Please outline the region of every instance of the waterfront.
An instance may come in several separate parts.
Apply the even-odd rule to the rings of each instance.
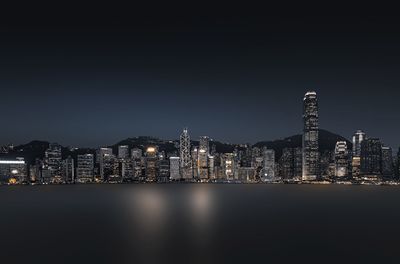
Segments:
[[[3,263],[120,263],[155,262],[220,263],[267,261],[280,262],[322,261],[361,262],[386,262],[395,260],[400,240],[400,188],[393,186],[308,185],[292,185],[186,184],[150,184],[146,185],[60,185],[38,186],[0,186],[1,213],[0,224],[2,229],[0,243],[3,256],[8,260]]]

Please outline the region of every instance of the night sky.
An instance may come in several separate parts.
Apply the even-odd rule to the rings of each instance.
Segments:
[[[182,128],[188,126],[192,138],[207,134],[216,140],[239,143],[278,139],[302,132],[302,97],[307,90],[315,90],[318,94],[320,110],[320,127],[350,138],[355,130],[362,129],[371,137],[380,137],[386,144],[395,148],[399,147],[400,115],[400,20],[394,17],[348,15],[344,16],[303,16],[240,13],[188,14],[183,15],[135,10],[131,16],[123,15],[80,17],[69,20],[57,19],[57,13],[50,19],[43,18],[6,21],[2,19],[0,27],[0,58],[1,122],[0,143],[22,144],[34,139],[45,140],[73,146],[94,146],[111,144],[128,137],[147,135],[170,139],[177,139]]]

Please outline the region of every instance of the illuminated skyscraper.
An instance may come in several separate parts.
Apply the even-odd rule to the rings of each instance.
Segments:
[[[348,170],[349,168],[349,157],[348,153],[347,142],[345,141],[338,141],[336,143],[334,155],[335,168],[335,172],[334,173],[336,177],[344,177],[348,176],[349,172]]]
[[[318,135],[318,105],[316,92],[310,91],[305,94],[303,101],[303,118],[304,126],[302,143],[303,151],[303,166],[302,179],[307,181],[310,180],[315,180],[318,178],[319,160]]]
[[[56,143],[51,143],[45,153],[45,162],[43,170],[47,171],[45,182],[51,182],[60,180],[61,178],[62,158],[61,145],[60,145]]]
[[[362,141],[366,139],[366,134],[361,130],[357,130],[353,136],[352,140],[353,142],[353,157],[360,157],[361,153],[361,145]]]
[[[378,138],[368,138],[362,142],[361,147],[361,173],[364,177],[376,179],[381,175],[381,171],[382,148],[382,144]]]
[[[209,154],[209,140],[210,140],[208,136],[201,136],[199,142],[199,149],[201,149],[205,150],[206,153]]]
[[[235,162],[235,158],[233,153],[226,153],[221,156],[221,167],[224,180],[234,180],[235,170],[236,167]]]
[[[170,168],[169,159],[158,160],[158,166],[159,170],[157,178],[157,182],[161,182],[164,183],[169,181],[170,175]]]
[[[157,155],[157,149],[155,146],[151,146],[146,149],[145,168],[146,181],[150,182],[154,182],[157,180],[158,174],[158,165],[159,159]]]
[[[201,136],[199,142],[199,149],[197,157],[197,168],[198,172],[197,174],[200,179],[208,179],[208,166],[209,146],[209,137],[205,136]]]
[[[113,154],[112,148],[108,148],[102,147],[97,150],[97,161],[99,165],[99,169],[100,179],[98,180],[102,181],[107,180],[108,175],[110,175],[111,167],[111,162],[114,157]]]
[[[353,144],[353,153],[351,165],[352,165],[352,177],[357,179],[360,177],[361,171],[361,147],[362,143],[366,138],[366,134],[361,130],[357,130],[354,134],[352,138]]]
[[[69,156],[64,160],[63,161],[63,170],[62,175],[65,182],[71,183],[75,182],[75,172],[74,159],[70,156]]]
[[[81,183],[85,183],[93,181],[94,167],[94,158],[93,154],[86,154],[82,155],[78,155],[77,160],[77,182]]]
[[[263,152],[263,167],[262,180],[264,181],[268,181],[275,180],[275,151],[271,149],[264,149]]]
[[[383,146],[382,149],[382,175],[387,179],[392,179],[393,177],[393,162],[392,149],[389,147]]]
[[[121,159],[125,159],[129,158],[129,146],[125,145],[122,145],[118,146],[118,158]]]
[[[173,180],[179,180],[180,178],[180,158],[178,157],[171,157],[169,158],[170,162],[170,179]]]
[[[180,163],[182,178],[185,179],[192,179],[192,164],[190,152],[190,137],[188,133],[188,129],[186,128],[185,128],[180,136]]]
[[[399,180],[400,176],[400,147],[397,153],[397,163],[396,174]]]
[[[282,154],[280,161],[281,166],[282,176],[285,179],[292,180],[290,179],[297,180],[301,180],[302,176],[302,148],[298,147],[299,148],[284,148]]]

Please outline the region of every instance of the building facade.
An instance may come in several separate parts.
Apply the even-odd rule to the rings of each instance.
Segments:
[[[318,105],[316,92],[312,91],[306,93],[303,100],[303,119],[304,125],[302,143],[303,150],[302,157],[303,161],[302,180],[308,181],[317,180],[319,175],[319,162],[318,129]]]

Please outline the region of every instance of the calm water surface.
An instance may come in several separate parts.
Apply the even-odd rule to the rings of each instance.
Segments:
[[[0,263],[252,263],[313,262],[400,263],[400,187],[312,185],[251,185],[167,184],[163,185],[92,185],[0,187],[0,200],[1,204]]]

